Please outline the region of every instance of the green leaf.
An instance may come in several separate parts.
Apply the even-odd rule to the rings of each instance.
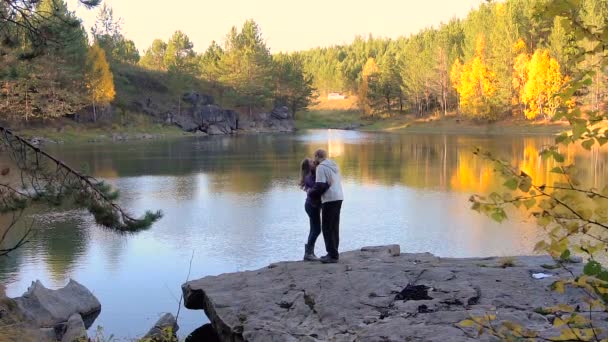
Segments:
[[[519,184],[519,182],[517,178],[511,178],[502,185],[511,190],[516,190]]]
[[[582,147],[586,149],[587,150],[591,150],[591,149],[595,143],[595,140],[593,139],[589,139],[587,140],[586,140],[582,143]]]
[[[597,278],[603,281],[604,281],[608,282],[608,271],[604,271],[600,272],[597,276]]]
[[[593,260],[590,260],[585,266],[583,271],[584,271],[585,276],[586,275],[594,276],[600,274],[601,271],[602,273],[602,269],[601,264]]]
[[[555,167],[550,170],[551,173],[561,174],[565,174],[564,169],[561,167]]]
[[[573,138],[572,136],[573,140],[577,140],[577,139],[581,138],[582,135],[587,132],[587,124],[586,120],[578,120],[572,123]]]
[[[560,153],[556,151],[553,152],[553,157],[557,162],[562,163],[565,161],[565,157]]]
[[[555,140],[556,144],[560,144],[566,142],[564,141],[568,140],[568,134],[564,132],[558,136],[557,136]]]
[[[490,217],[494,220],[499,223],[503,222],[507,218],[506,214],[502,208],[496,208]]]
[[[530,189],[532,185],[532,183],[531,178],[527,177],[524,177],[519,185],[519,189],[524,192],[528,192]]]
[[[525,206],[527,209],[531,209],[536,204],[536,200],[535,198],[531,198],[523,202]]]
[[[570,258],[571,254],[570,250],[566,249],[567,250],[564,250],[562,254],[560,256],[560,260],[568,260]]]

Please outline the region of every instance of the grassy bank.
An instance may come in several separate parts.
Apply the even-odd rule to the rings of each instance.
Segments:
[[[124,118],[120,118],[122,122],[88,123],[77,123],[69,119],[65,119],[50,121],[42,125],[33,125],[29,127],[14,127],[13,130],[17,133],[27,138],[40,137],[54,142],[63,143],[104,142],[127,140],[182,137],[192,135],[191,133],[185,132],[173,125],[165,125],[152,122],[146,115],[131,114]]]
[[[379,131],[403,133],[437,133],[460,134],[480,134],[484,135],[501,134],[556,134],[567,128],[567,124],[562,122],[532,121],[513,119],[494,122],[479,122],[452,115],[444,117],[416,118],[412,115],[402,115],[385,118],[377,118],[363,119],[360,112],[356,110],[340,110],[314,109],[307,112],[298,113],[296,117],[296,128],[301,129],[330,128],[343,129],[347,128],[365,131]]]

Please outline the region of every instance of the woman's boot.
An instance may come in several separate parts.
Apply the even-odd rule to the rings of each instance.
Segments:
[[[302,258],[306,261],[318,261],[319,259],[315,256],[314,251],[314,245],[312,246],[307,245],[309,244],[305,244],[305,251],[304,258]]]

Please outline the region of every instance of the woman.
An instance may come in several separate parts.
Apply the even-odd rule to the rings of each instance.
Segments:
[[[317,239],[321,232],[321,201],[319,197],[312,197],[308,194],[305,203],[305,210],[309,217],[310,229],[307,243],[305,247],[304,261],[317,261],[318,259],[314,253],[314,247]],[[315,183],[315,165],[312,159],[306,158],[301,162],[301,173],[300,186],[302,190],[307,191],[313,187]]]

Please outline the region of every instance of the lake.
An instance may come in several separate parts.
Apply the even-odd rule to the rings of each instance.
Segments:
[[[121,234],[96,226],[90,216],[79,210],[61,210],[34,213],[36,233],[29,244],[0,261],[0,282],[6,284],[9,296],[20,296],[34,279],[39,279],[48,287],[60,287],[71,277],[89,288],[102,302],[102,312],[94,324],[103,326],[106,334],[124,338],[142,337],[163,312],[176,312],[181,291],[180,286],[186,279],[192,257],[191,279],[228,272],[256,269],[280,260],[300,260],[309,228],[303,207],[305,195],[297,186],[300,161],[318,148],[326,148],[343,172],[345,197],[341,220],[341,252],[370,245],[400,244],[402,252],[427,252],[446,257],[498,256],[531,254],[542,232],[530,218],[515,212],[511,221],[499,225],[470,210],[469,195],[500,190],[503,181],[494,174],[490,164],[471,154],[476,145],[487,149],[517,165],[540,182],[550,182],[557,176],[549,172],[553,165],[539,157],[538,152],[553,141],[553,137],[429,135],[371,133],[331,130],[312,130],[294,134],[188,138],[162,141],[141,141],[112,144],[66,145],[46,146],[47,150],[67,162],[111,183],[121,191],[120,205],[138,215],[149,209],[162,209],[165,216],[149,230],[133,234]],[[608,174],[606,150],[585,151],[569,147],[566,157],[584,166],[584,180],[597,187],[602,186]],[[184,336],[207,321],[203,312],[182,309],[179,317],[180,335]],[[324,255],[321,237],[316,249],[317,255]]]

